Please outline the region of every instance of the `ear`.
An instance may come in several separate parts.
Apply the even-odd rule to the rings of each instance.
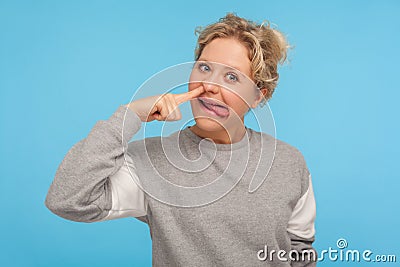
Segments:
[[[267,88],[263,88],[259,89],[255,99],[251,106],[251,108],[256,108],[258,105],[263,99],[266,94],[267,94],[268,90]]]

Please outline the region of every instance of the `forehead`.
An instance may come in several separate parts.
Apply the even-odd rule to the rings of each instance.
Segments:
[[[199,60],[210,61],[219,63],[230,66],[240,71],[244,74],[250,77],[251,63],[248,56],[249,52],[247,48],[241,43],[238,40],[230,38],[218,38],[215,39],[205,46],[199,59]]]

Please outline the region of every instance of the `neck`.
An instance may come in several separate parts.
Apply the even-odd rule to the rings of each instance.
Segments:
[[[242,139],[245,134],[246,130],[244,124],[243,124],[239,127],[234,128],[236,129],[222,129],[218,131],[206,131],[200,128],[196,125],[193,126],[189,128],[191,131],[197,135],[202,138],[207,138],[212,139],[214,143],[219,144],[229,144],[238,142]]]

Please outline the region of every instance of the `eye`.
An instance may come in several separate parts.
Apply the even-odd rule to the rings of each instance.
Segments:
[[[199,71],[206,72],[210,71],[210,68],[207,64],[203,63],[199,63],[198,68],[201,70]]]
[[[227,75],[226,75],[229,81],[233,81],[234,82],[238,81],[238,76],[234,73],[227,73]]]

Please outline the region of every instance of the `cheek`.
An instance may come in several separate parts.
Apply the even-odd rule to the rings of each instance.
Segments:
[[[229,87],[230,89],[225,88],[225,90],[223,90],[224,95],[224,99],[228,99],[229,98],[231,102],[233,102],[240,106],[244,106],[243,108],[247,111],[248,108],[251,107],[256,99],[256,92],[254,88],[253,84],[242,84],[238,85]]]
[[[240,116],[246,113],[249,107],[245,100],[237,94],[230,91],[224,91],[223,94],[224,99],[226,104],[229,106]]]

